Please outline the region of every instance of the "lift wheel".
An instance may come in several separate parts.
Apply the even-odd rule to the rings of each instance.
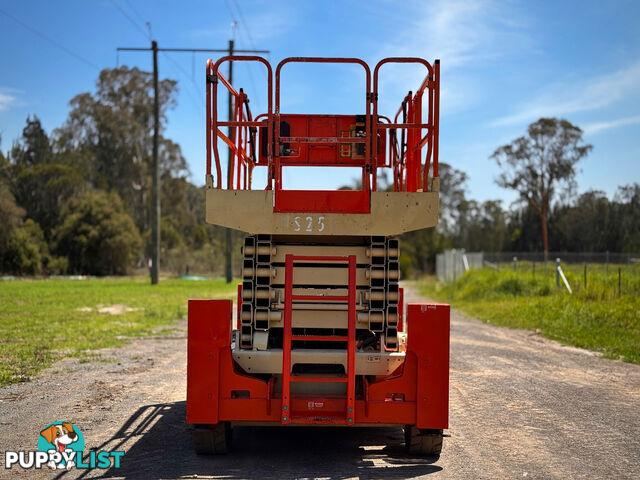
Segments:
[[[214,425],[196,425],[193,431],[194,444],[196,453],[204,455],[225,454],[229,452],[231,448],[232,436],[232,431],[230,422],[221,422]]]
[[[404,427],[405,439],[405,445],[408,453],[414,455],[439,457],[442,449],[443,441],[443,429],[419,429],[415,426],[411,425],[407,425]]]

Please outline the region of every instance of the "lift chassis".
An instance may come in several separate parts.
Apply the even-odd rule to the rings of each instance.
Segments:
[[[190,300],[188,320],[187,422],[194,425],[195,450],[201,453],[224,453],[230,448],[233,425],[403,426],[409,453],[439,456],[444,431],[448,426],[449,339],[449,305],[433,303],[409,303],[405,308],[400,278],[400,247],[396,235],[437,225],[439,194],[438,160],[439,62],[407,57],[383,59],[372,72],[366,63],[356,58],[286,58],[275,69],[275,90],[271,65],[263,58],[251,56],[229,56],[207,63],[207,131],[206,222],[246,232],[242,253],[242,278],[235,310],[231,300]],[[292,62],[351,64],[365,71],[364,114],[353,115],[284,114],[280,112],[280,78],[283,67]],[[425,68],[427,76],[415,93],[409,92],[392,120],[378,113],[378,90],[380,67],[394,63],[413,63]],[[360,190],[291,190],[283,188],[282,172],[285,167],[361,167],[362,177]],[[267,73],[268,111],[253,118],[245,91],[236,89],[221,75],[221,64],[231,61],[261,62]],[[224,121],[218,119],[218,88],[229,90],[234,100],[233,117]],[[232,151],[225,188],[223,182],[218,147],[220,141]],[[377,190],[377,169],[391,169],[394,182],[384,190]],[[251,190],[255,167],[266,167],[267,188]]]

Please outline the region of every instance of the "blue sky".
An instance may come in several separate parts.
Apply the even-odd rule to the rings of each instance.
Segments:
[[[66,52],[0,12],[0,128],[3,152],[20,136],[27,115],[38,114],[48,132],[61,125],[67,116],[69,100],[78,93],[93,90],[99,69],[117,65],[116,46],[148,46],[145,22],[151,22],[153,35],[161,47],[225,48],[232,34],[231,21],[239,22],[234,34],[237,48],[269,49],[272,65],[287,56],[356,56],[372,65],[385,56],[420,56],[429,60],[442,59],[441,99],[440,159],[469,174],[469,197],[481,200],[500,198],[508,206],[514,195],[494,185],[498,166],[488,158],[497,147],[524,133],[528,124],[542,116],[560,116],[583,128],[585,140],[595,148],[581,164],[578,176],[579,191],[598,189],[612,195],[618,186],[640,180],[640,2],[630,0],[598,1],[404,1],[247,1],[242,0],[180,1],[104,0],[18,1],[0,0],[0,9],[66,48]],[[196,184],[204,183],[204,67],[207,54],[168,54],[159,56],[161,76],[177,79],[180,89],[177,108],[170,112],[166,135],[181,145]],[[296,66],[283,72],[283,113],[358,113],[364,108],[364,78],[356,68]],[[415,67],[387,67],[379,97],[383,113],[393,114],[407,90],[416,88],[425,74]],[[235,85],[243,86],[250,96],[254,113],[265,109],[265,75],[258,66],[234,66]],[[334,187],[347,182],[349,175],[294,173],[285,178],[286,186]],[[119,64],[151,69],[151,55],[144,53],[119,53]]]

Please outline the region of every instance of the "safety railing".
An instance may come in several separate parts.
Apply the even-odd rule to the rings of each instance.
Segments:
[[[206,73],[207,86],[206,93],[206,140],[207,146],[206,163],[207,186],[213,187],[213,179],[211,171],[212,165],[211,152],[214,156],[216,169],[216,183],[215,188],[222,189],[222,171],[217,139],[219,138],[230,148],[232,153],[228,168],[227,189],[233,189],[234,172],[236,177],[236,189],[240,189],[241,175],[244,175],[243,184],[246,189],[251,189],[251,172],[257,161],[256,152],[256,127],[266,126],[269,138],[268,145],[268,165],[271,165],[272,154],[271,150],[272,128],[272,70],[270,65],[264,58],[256,56],[225,56],[214,63],[210,58],[207,62]],[[268,101],[268,110],[263,121],[252,120],[247,96],[241,88],[239,93],[219,71],[220,64],[228,61],[254,61],[262,63],[266,66],[268,75],[267,97]],[[218,106],[218,82],[222,83],[234,98],[233,114],[228,121],[219,121],[217,112]],[[225,135],[219,128],[225,126],[230,127],[230,136]],[[251,150],[247,151],[248,142],[251,146]],[[237,173],[233,168],[237,163]]]
[[[375,67],[373,85],[375,100],[373,108],[373,117],[378,118],[378,96],[379,74],[380,68],[386,63],[415,63],[423,65],[427,70],[427,76],[414,95],[411,90],[403,100],[394,118],[394,122],[382,123],[376,121],[374,129],[374,138],[378,137],[378,131],[382,129],[389,129],[390,141],[389,166],[394,170],[394,191],[429,191],[428,174],[431,167],[431,161],[433,155],[433,177],[438,178],[438,150],[439,88],[440,64],[437,59],[433,67],[426,61],[420,58],[402,57],[392,57],[381,60]],[[422,123],[422,104],[425,91],[428,99],[427,123]],[[427,152],[423,165],[421,151],[426,144]],[[398,145],[397,138],[398,128],[401,135],[400,145]],[[422,135],[423,128],[427,130],[426,135]],[[398,121],[402,112],[402,122]]]
[[[275,76],[275,124],[280,125],[281,114],[280,109],[280,81],[282,68],[289,63],[305,63],[348,64],[359,65],[364,69],[365,75],[365,132],[363,137],[348,137],[349,144],[364,144],[364,158],[360,165],[362,172],[361,190],[344,190],[336,191],[318,190],[314,191],[302,190],[285,190],[282,186],[282,171],[284,158],[279,155],[275,158],[276,179],[275,184],[275,203],[274,210],[280,212],[293,212],[298,211],[323,212],[368,213],[370,209],[369,196],[370,192],[371,154],[371,118],[370,114],[372,106],[371,89],[371,72],[368,65],[360,59],[354,58],[294,57],[290,57],[282,60],[277,66]],[[275,134],[275,151],[279,153],[281,144],[295,144],[306,143],[319,146],[333,146],[345,143],[345,137],[333,136],[314,137],[309,136],[286,137],[281,135],[278,127]],[[340,166],[339,162],[334,166]]]
[[[266,189],[275,189],[274,212],[303,211],[361,213],[369,212],[369,192],[377,190],[377,168],[390,168],[393,172],[393,190],[409,192],[429,191],[429,178],[438,179],[439,92],[440,64],[437,59],[433,65],[422,59],[410,57],[397,57],[382,59],[376,66],[372,75],[369,66],[362,60],[354,58],[292,57],[280,61],[275,72],[275,109],[272,103],[272,68],[264,58],[255,56],[227,56],[215,61],[207,61],[207,185],[211,188],[222,188],[222,171],[218,143],[219,138],[232,152],[228,167],[226,189],[251,189],[253,167],[264,166],[268,168]],[[332,63],[360,65],[365,71],[365,94],[364,131],[357,135],[330,136],[294,135],[281,133],[283,119],[288,117],[281,110],[281,75],[284,65],[295,63]],[[288,165],[300,166],[291,155],[301,144],[334,148],[362,145],[363,154],[358,160],[334,161],[330,166],[358,166],[362,168],[361,190],[335,191],[285,190],[282,184],[282,169]],[[417,90],[406,95],[392,121],[387,117],[379,114],[378,88],[381,67],[389,63],[423,65],[428,74]],[[236,90],[220,72],[220,66],[227,61],[250,61],[263,63],[267,70],[267,111],[253,118],[246,93],[242,89]],[[218,121],[218,84],[223,85],[232,94],[234,107],[229,121]],[[381,148],[383,138],[387,138],[385,148],[388,152],[383,159]],[[215,164],[215,183],[212,173],[212,153]],[[426,96],[427,112],[423,115],[423,103]],[[220,127],[229,127],[230,132],[227,136]],[[433,188],[439,189],[434,179]]]

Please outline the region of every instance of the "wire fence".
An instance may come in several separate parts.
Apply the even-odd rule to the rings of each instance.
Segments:
[[[481,268],[484,264],[484,253],[480,252],[471,252],[467,253],[464,249],[452,249],[444,251],[444,253],[436,255],[436,276],[439,281],[448,282],[454,281],[461,276],[468,270],[474,268]]]
[[[623,264],[640,263],[640,253],[636,254],[605,252],[548,252],[548,261],[555,262],[558,257],[563,263],[576,264],[592,263],[605,264]],[[545,261],[545,257],[544,252],[482,252],[483,260],[497,264],[506,264],[514,261],[524,261],[541,263]]]
[[[588,289],[606,289],[612,297],[628,294],[640,294],[640,255],[602,252],[584,253],[550,252],[548,256],[549,260],[545,262],[543,252],[467,252],[461,250],[448,250],[436,256],[436,275],[438,281],[448,283],[457,280],[468,270],[482,268],[517,274],[518,278],[525,278],[554,281],[557,287],[570,293],[579,292],[583,293]]]

